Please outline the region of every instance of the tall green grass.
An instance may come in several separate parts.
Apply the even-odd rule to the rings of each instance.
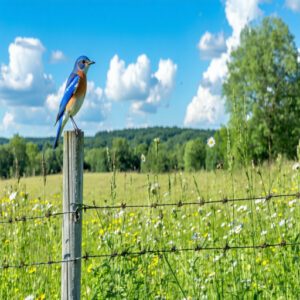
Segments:
[[[243,249],[224,251],[175,252],[162,255],[150,254],[110,258],[97,258],[82,261],[82,299],[214,299],[273,298],[278,299],[295,298],[300,294],[299,281],[299,246],[288,246],[256,249]],[[198,245],[205,247],[217,247],[245,245],[260,245],[264,243],[299,242],[300,228],[300,200],[290,197],[264,200],[243,201],[191,206],[171,207],[88,210],[83,214],[83,254],[109,254],[126,250],[131,252],[146,249],[192,248]],[[84,204],[101,205],[167,203],[247,197],[294,193],[299,191],[299,170],[292,170],[292,163],[280,160],[271,166],[253,167],[239,170],[210,172],[158,174],[117,173],[84,175]],[[0,225],[0,255],[2,263],[14,264],[61,259],[61,218],[57,217]],[[49,210],[57,212],[62,210],[62,176],[48,176],[45,186],[42,178],[22,178],[18,184],[15,180],[0,181],[1,195],[0,220],[28,215],[44,215]],[[0,299],[24,299],[32,295],[31,299],[60,299],[60,276],[61,266],[52,265],[0,270]]]

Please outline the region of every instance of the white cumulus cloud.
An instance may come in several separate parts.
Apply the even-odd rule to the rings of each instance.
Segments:
[[[214,35],[208,31],[204,33],[204,34],[200,39],[199,44],[198,42],[198,47],[200,51],[201,57],[204,59],[211,59],[218,56],[223,52],[226,51],[226,45],[225,38],[223,32],[216,34],[218,35]]]
[[[286,0],[285,3],[286,6],[290,9],[295,12],[300,12],[300,0]]]
[[[136,63],[129,64],[126,68],[125,61],[120,59],[117,54],[112,58],[110,62],[110,66],[107,75],[107,79],[105,91],[107,97],[112,100],[117,101],[129,100],[143,98],[148,94],[149,90],[149,83],[151,79],[150,66],[150,62],[147,56],[145,54],[138,56]]]
[[[6,104],[15,106],[20,105],[24,106],[43,105],[45,97],[53,88],[53,83],[52,76],[44,73],[42,58],[43,53],[45,49],[40,40],[35,38],[17,37],[9,46],[9,61],[8,65],[3,64],[1,67],[0,76],[0,100]]]
[[[196,124],[204,126],[208,123],[213,127],[217,127],[218,124],[215,122],[224,117],[224,104],[222,99],[220,95],[216,95],[212,94],[209,88],[205,88],[200,85],[197,92],[197,95],[193,97],[192,101],[188,105],[186,114],[185,123],[191,125]]]
[[[225,5],[225,12],[227,20],[232,29],[232,34],[226,41],[227,51],[212,59],[207,69],[203,74],[203,78],[198,88],[197,95],[193,97],[187,108],[184,123],[186,126],[193,125],[199,125],[207,127],[216,127],[226,120],[224,105],[224,100],[221,96],[221,92],[222,84],[227,75],[227,60],[228,62],[232,50],[239,45],[239,37],[242,30],[247,24],[262,14],[262,13],[258,6],[263,0],[250,0],[246,1],[234,0],[226,0]]]
[[[51,56],[51,62],[54,63],[55,63],[65,60],[65,56],[63,52],[59,50],[54,50],[56,51],[52,51]]]
[[[175,82],[175,77],[177,70],[177,66],[169,59],[166,60],[160,59],[158,70],[152,76],[152,84],[149,89],[149,94],[145,100],[138,101],[134,101],[131,108],[134,113],[156,113],[158,107],[161,103],[163,99],[167,98],[172,90]]]
[[[8,112],[6,112],[3,118],[2,123],[3,129],[5,130],[9,129],[10,125],[11,127],[14,122],[14,115]]]
[[[151,73],[150,61],[146,55],[143,54],[138,57],[136,62],[130,64],[126,67],[125,61],[120,59],[116,54],[110,62],[110,67],[108,71],[105,92],[106,97],[110,100],[117,101],[132,101],[131,111],[135,113],[155,113],[163,100],[167,98],[173,88],[177,69],[177,65],[173,63],[171,59],[160,59],[158,69],[155,73]]]

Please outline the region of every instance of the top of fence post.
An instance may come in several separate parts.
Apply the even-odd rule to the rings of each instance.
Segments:
[[[82,216],[80,208],[83,202],[82,196],[83,192],[83,160],[84,138],[84,133],[81,131],[75,133],[74,131],[65,131],[64,136],[63,173],[63,212],[74,212],[70,214],[68,213],[63,216],[62,241],[62,260],[71,260],[70,262],[64,263],[62,265],[61,299],[66,300],[80,299],[81,273],[81,260],[75,260],[81,257],[82,223]]]

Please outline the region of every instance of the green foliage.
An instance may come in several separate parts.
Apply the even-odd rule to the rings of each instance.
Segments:
[[[206,157],[205,149],[205,145],[200,139],[196,139],[190,141],[186,143],[184,154],[184,167],[185,171],[196,171],[201,169],[205,167],[205,155]]]
[[[95,149],[90,149],[86,151],[85,156],[85,161],[87,164],[87,169],[88,169],[93,172],[108,172],[109,170],[109,164],[107,154],[107,152],[105,148],[93,148]]]
[[[163,172],[174,170],[184,170],[184,154],[185,144],[192,139],[198,139],[205,143],[208,138],[213,135],[216,131],[212,130],[182,129],[175,127],[170,128],[158,127],[148,128],[118,130],[110,132],[99,132],[93,137],[85,137],[85,147],[84,168],[93,172],[106,172],[116,170],[122,171]],[[43,156],[46,168],[46,174],[52,174],[62,172],[63,158],[62,142],[56,150],[52,150],[53,138],[22,138],[16,134],[10,141],[6,139],[0,139],[0,143],[9,143],[0,147],[0,176],[4,177],[15,176],[19,177],[23,175],[29,176],[42,174],[43,170],[42,165]],[[4,158],[9,151],[8,160],[1,162],[1,154]],[[156,144],[154,140],[160,141]],[[11,156],[14,160],[10,160]]]
[[[9,148],[8,145],[4,145],[0,146],[0,178],[8,178],[11,174],[11,170],[13,163],[14,158],[13,157],[12,153]]]
[[[297,60],[298,53],[293,37],[288,28],[279,18],[265,18],[261,24],[255,27],[247,27],[241,32],[240,45],[236,50],[232,51],[230,61],[228,65],[229,76],[223,86],[223,91],[226,98],[228,111],[230,115],[230,127],[234,142],[235,156],[244,161],[253,158],[257,160],[263,160],[269,157],[274,158],[279,153],[285,154],[289,158],[294,158],[296,154],[296,148],[300,131],[300,107],[299,103],[300,79],[300,69]]]
[[[85,137],[85,146],[88,148],[100,147],[104,147],[108,146],[111,149],[114,138],[125,138],[129,143],[132,148],[136,147],[140,144],[145,144],[149,147],[155,138],[159,137],[161,143],[166,143],[167,148],[170,149],[174,148],[178,144],[185,144],[189,140],[194,139],[200,137],[204,142],[210,136],[214,134],[215,130],[191,129],[186,128],[170,127],[151,127],[147,128],[127,129],[119,130],[98,132],[94,137]]]
[[[142,171],[147,172],[159,173],[166,172],[171,169],[170,168],[170,158],[167,152],[166,145],[161,143],[154,139],[148,150],[145,163],[142,164]]]
[[[27,166],[27,170],[26,174],[34,176],[37,173],[39,173],[41,166],[41,162],[39,159],[39,152],[38,145],[35,144],[31,142],[30,142],[26,144]]]
[[[18,178],[24,174],[26,166],[27,160],[26,147],[26,143],[25,139],[16,134],[10,141],[9,144],[10,149],[13,156],[14,157],[13,166],[14,175]]]
[[[44,155],[46,166],[46,173],[49,174],[53,174],[58,173],[62,170],[63,164],[63,154],[62,147],[57,147],[54,151],[52,148],[48,148],[44,151]]]
[[[136,167],[138,167],[139,166],[134,166],[134,163],[133,154],[128,142],[125,138],[114,138],[112,144],[112,149],[111,153],[113,166],[118,170],[121,171],[132,170]]]

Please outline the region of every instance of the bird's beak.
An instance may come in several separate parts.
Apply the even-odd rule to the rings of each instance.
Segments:
[[[93,61],[89,61],[88,64],[89,65],[95,64],[95,62]]]

